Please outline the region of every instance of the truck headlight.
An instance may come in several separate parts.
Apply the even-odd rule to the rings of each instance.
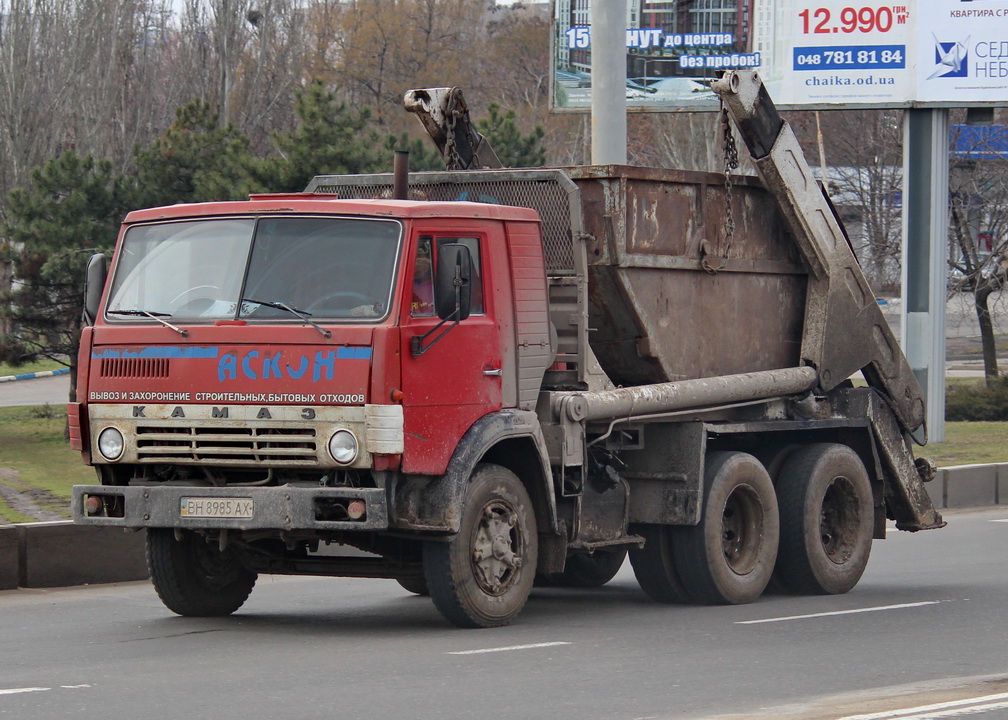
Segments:
[[[357,440],[353,433],[345,429],[340,429],[333,434],[328,443],[328,449],[332,457],[338,464],[345,465],[351,464],[356,459],[358,452],[358,445]]]
[[[118,460],[122,455],[124,450],[125,444],[122,433],[117,429],[113,427],[107,427],[100,432],[97,443],[99,451],[106,460],[113,461]]]

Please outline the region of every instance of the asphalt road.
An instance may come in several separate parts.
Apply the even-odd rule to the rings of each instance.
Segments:
[[[607,587],[592,591],[537,589],[517,623],[507,628],[469,631],[447,626],[427,599],[409,595],[392,581],[263,577],[242,611],[224,619],[186,619],[170,615],[147,584],[0,592],[0,716],[26,719],[176,717],[228,719],[408,718],[442,720],[497,718],[566,720],[663,718],[836,718],[871,712],[873,718],[959,717],[946,714],[884,714],[890,709],[959,702],[951,708],[984,720],[1008,718],[1008,621],[1008,510],[952,511],[947,529],[912,535],[893,531],[888,540],[876,543],[866,576],[851,594],[828,597],[766,596],[753,605],[722,607],[660,606],[644,598],[627,564]]]
[[[12,381],[0,383],[0,406],[20,406],[49,404],[54,405],[62,405],[68,401],[69,396],[70,378],[68,374],[38,378]]]

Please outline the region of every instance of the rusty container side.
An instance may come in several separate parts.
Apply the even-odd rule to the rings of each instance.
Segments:
[[[793,367],[799,365],[808,270],[772,199],[756,178],[733,177],[731,200],[735,229],[729,241],[726,232],[727,194],[723,175],[619,166],[593,166],[567,171],[580,189],[585,233],[589,235],[589,341],[606,373],[618,385],[635,385]]]

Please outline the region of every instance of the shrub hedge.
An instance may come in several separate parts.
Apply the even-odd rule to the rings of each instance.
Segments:
[[[946,400],[945,417],[947,421],[1008,421],[1008,375],[999,378],[990,385],[983,382],[977,383],[955,383],[948,386],[946,392]]]

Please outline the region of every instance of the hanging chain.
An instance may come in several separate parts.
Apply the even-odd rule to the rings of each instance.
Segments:
[[[464,169],[462,161],[458,153],[455,140],[456,126],[459,113],[457,94],[453,92],[449,94],[446,104],[445,110],[447,125],[447,129],[444,152],[444,158],[447,170],[459,170]]]
[[[731,178],[731,172],[739,167],[737,147],[730,123],[727,110],[722,101],[719,114],[721,129],[724,158],[724,180],[726,204],[724,227],[724,243],[717,265],[712,265],[705,256],[702,264],[704,269],[709,273],[714,274],[723,269],[726,265],[735,230],[735,225],[733,209],[733,184]]]

